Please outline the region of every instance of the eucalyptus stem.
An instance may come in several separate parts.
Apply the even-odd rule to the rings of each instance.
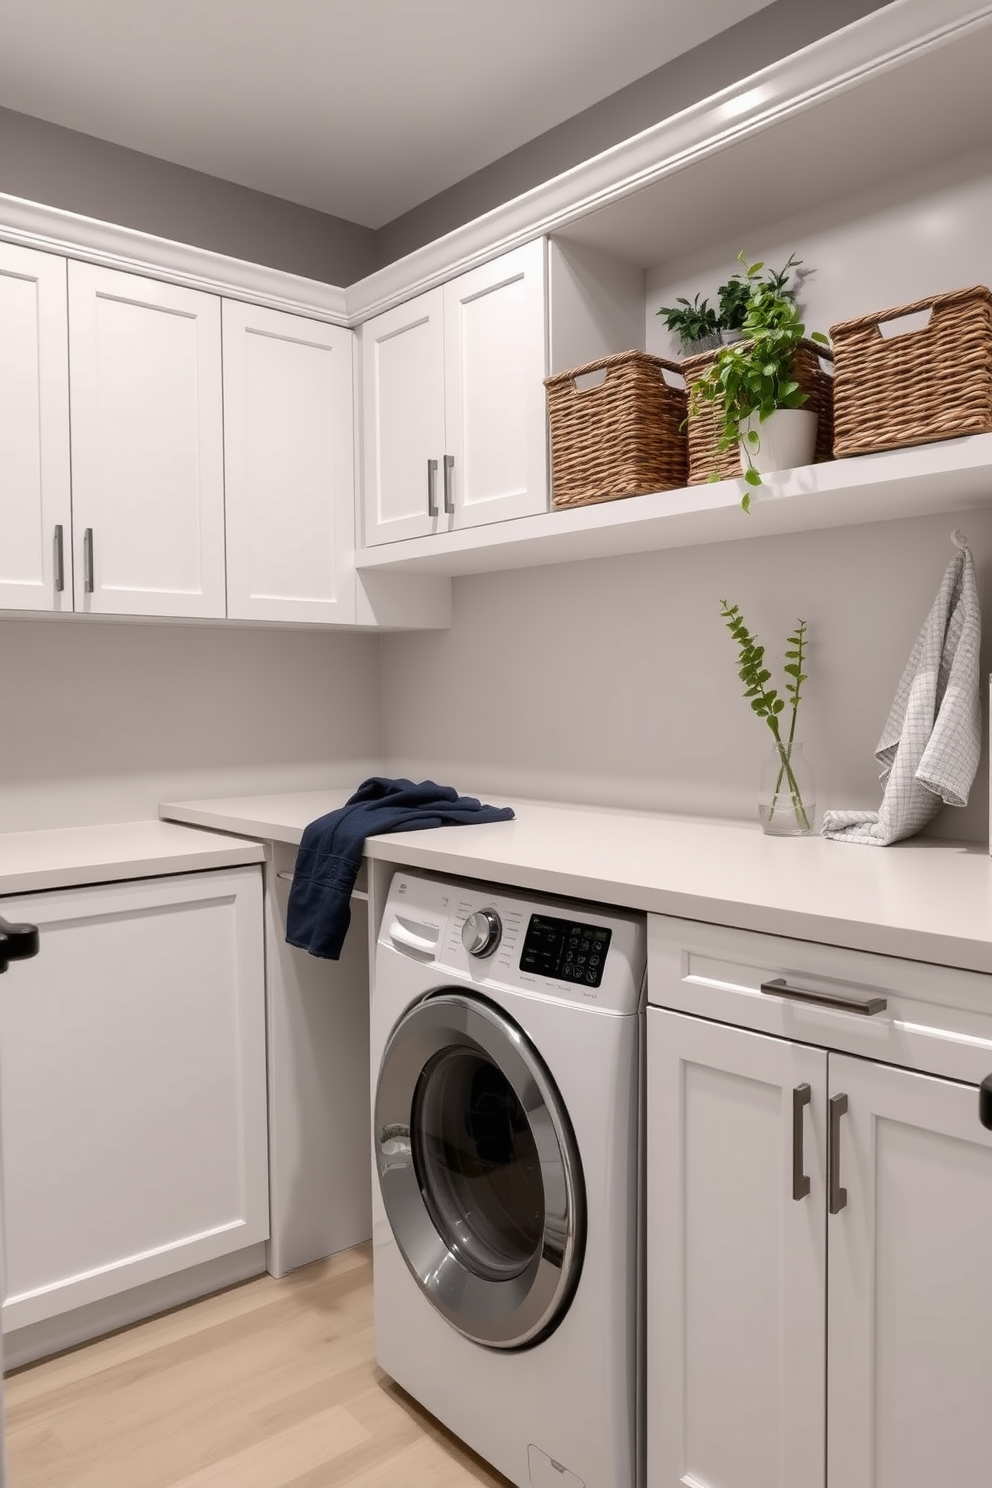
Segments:
[[[798,620],[795,634],[787,638],[787,644],[794,648],[785,652],[787,663],[783,668],[787,675],[786,690],[791,700],[791,715],[786,754],[782,755],[783,765],[778,774],[771,805],[773,815],[787,767],[792,787],[793,806],[804,828],[809,829],[808,817],[795,784],[791,769],[791,750],[794,742],[798,707],[801,696],[801,686],[808,676],[801,670],[805,656],[807,623],[803,620]]]
[[[808,675],[802,670],[807,650],[807,623],[801,619],[797,621],[795,632],[788,637],[783,670],[786,675],[785,690],[789,698],[791,713],[787,740],[782,739],[779,720],[787,705],[775,689],[768,686],[772,675],[764,665],[764,649],[746,627],[739,607],[721,599],[721,615],[738,647],[738,676],[745,686],[744,696],[749,700],[753,711],[765,720],[774,739],[781,763],[772,797],[771,810],[772,816],[786,781],[796,819],[804,831],[811,830],[811,822],[792,767],[791,754],[795,739],[797,715],[803,685]]]

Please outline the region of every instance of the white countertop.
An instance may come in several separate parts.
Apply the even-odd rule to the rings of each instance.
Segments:
[[[992,973],[992,860],[983,845],[919,837],[889,848],[831,842],[819,837],[784,839],[768,837],[754,824],[494,798],[493,805],[513,804],[516,821],[389,834],[367,839],[366,857],[524,888]],[[298,844],[306,823],[342,805],[351,792],[341,790],[163,804],[162,817],[274,841]]]
[[[264,849],[259,842],[246,842],[218,833],[196,830],[165,821],[151,820],[114,824],[0,834],[0,894],[5,895],[254,863],[264,861]]]

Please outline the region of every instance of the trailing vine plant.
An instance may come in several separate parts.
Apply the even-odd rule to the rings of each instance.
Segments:
[[[786,288],[788,277],[802,262],[793,255],[780,272],[767,273],[763,262],[748,264],[742,251],[738,256],[744,270],[738,277],[749,293],[741,330],[743,339],[722,347],[703,376],[692,385],[689,411],[696,414],[703,403],[716,405],[721,423],[717,452],[722,454],[740,442],[746,487],[753,488],[763,484],[751,458],[760,446],[760,434],[752,429],[743,438],[740,425],[755,414],[762,423],[778,408],[801,408],[809,396],[794,377],[794,354],[807,333],[792,291]],[[750,489],[745,490],[740,506],[747,512],[750,507]],[[810,339],[829,345],[826,335],[814,331]],[[710,481],[720,480],[719,472],[712,473]]]
[[[809,678],[803,670],[807,646],[807,622],[797,619],[795,632],[787,637],[786,661],[783,667],[786,678],[784,687],[789,703],[769,684],[772,675],[764,663],[765,651],[747,627],[738,605],[720,599],[721,615],[738,647],[738,675],[745,687],[744,696],[757,716],[764,719],[773,736],[780,763],[771,806],[772,814],[782,790],[788,790],[797,822],[805,832],[811,830],[811,822],[792,769],[791,756],[803,683]],[[787,737],[783,739],[780,718],[788,705],[791,709]]]

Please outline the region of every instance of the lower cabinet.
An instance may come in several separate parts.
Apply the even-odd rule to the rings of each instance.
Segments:
[[[0,1087],[6,1266],[3,1330],[19,1329],[264,1241],[268,1233],[264,990],[260,870],[252,866],[11,897],[0,903],[0,914],[39,925],[42,951],[0,987]]]
[[[989,1456],[988,1387],[992,1377],[992,1133],[980,1126],[976,1087],[658,1008],[648,1010],[647,1424],[648,1488],[933,1488],[933,1484],[986,1481]]]
[[[826,1208],[823,1126],[828,1057],[824,1051],[652,1008],[647,1013],[648,1188],[647,1253],[648,1337],[648,1455],[650,1488],[822,1488],[824,1451]]]
[[[831,1054],[829,1064],[831,1098],[846,1108],[836,1119],[834,1155],[842,1205],[829,1221],[828,1394],[828,1488],[930,1488],[934,1485],[989,1482],[992,1448],[989,1395],[992,1384],[992,1133],[979,1124],[977,1090],[965,1084]]]

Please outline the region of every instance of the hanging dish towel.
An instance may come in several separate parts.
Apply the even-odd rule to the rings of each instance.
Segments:
[[[462,797],[452,788],[428,780],[417,784],[405,778],[373,777],[364,781],[344,806],[310,823],[303,832],[287,906],[286,942],[321,958],[338,960],[350,922],[350,899],[361,862],[367,836],[455,824],[499,822],[514,818],[513,808],[487,806],[474,797]]]
[[[947,569],[934,605],[913,648],[876,751],[884,793],[880,811],[826,811],[821,828],[822,835],[839,841],[888,845],[917,833],[945,804],[965,807],[978,764],[981,742],[981,723],[979,685],[980,610],[973,558],[962,533],[951,534],[958,550]]]

